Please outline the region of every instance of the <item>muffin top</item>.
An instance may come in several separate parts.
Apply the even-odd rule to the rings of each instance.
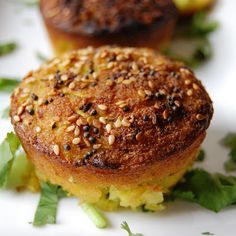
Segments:
[[[172,16],[176,17],[176,10],[174,5],[171,0],[97,0],[41,0],[40,8],[43,15],[47,22],[62,30],[69,32],[90,35],[96,35],[104,33],[115,33],[123,30],[152,24],[157,22],[161,22]]]
[[[18,136],[38,151],[47,154],[51,157],[78,167],[83,166],[90,166],[95,168],[110,169],[134,168],[138,166],[167,158],[173,154],[182,152],[192,144],[200,135],[204,134],[206,129],[209,125],[213,112],[212,102],[200,81],[196,79],[192,71],[180,63],[171,61],[163,56],[148,49],[109,47],[102,47],[97,49],[89,48],[71,52],[42,65],[38,70],[30,72],[14,92],[11,99],[11,119]]]

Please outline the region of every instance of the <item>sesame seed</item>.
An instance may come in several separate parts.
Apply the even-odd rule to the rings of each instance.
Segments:
[[[78,137],[76,139],[75,137],[72,141],[72,143],[76,145],[80,143],[81,139]]]
[[[188,96],[192,96],[193,95],[193,91],[194,90],[191,89],[187,90],[187,94]]]
[[[57,155],[59,155],[60,151],[59,146],[57,145],[53,145],[53,152]]]
[[[132,69],[134,70],[138,70],[138,67],[136,63],[134,61],[132,64]]]
[[[154,87],[154,83],[152,81],[148,81],[148,85],[152,90]]]
[[[97,119],[93,120],[93,126],[97,127],[95,128],[100,128],[101,126],[101,122],[100,124],[99,120],[95,120]]]
[[[144,98],[146,94],[145,93],[143,90],[138,90],[138,94],[139,96]]]
[[[121,127],[122,123],[121,119],[120,118],[120,117],[115,121],[114,126],[117,128]]]
[[[67,81],[68,80],[68,76],[65,74],[64,73],[61,77],[62,82],[63,81]]]
[[[178,107],[182,106],[181,105],[180,101],[176,100],[175,99],[174,104]]]
[[[151,94],[153,93],[149,90],[144,90],[145,94],[149,96],[153,95]]]
[[[98,107],[99,109],[104,111],[107,110],[107,106],[103,104],[99,104]]]
[[[135,137],[137,141],[140,141],[143,137],[143,132],[142,131],[138,133]]]
[[[70,176],[68,180],[71,184],[72,182],[73,184],[74,180],[73,176]]]
[[[101,144],[96,144],[94,145],[93,146],[94,149],[99,149],[101,146]]]
[[[20,106],[17,111],[17,115],[21,115],[23,112],[24,111],[24,107],[22,106]]]
[[[68,87],[70,88],[68,89],[74,89],[75,87],[75,83],[73,82],[71,82]]]
[[[191,84],[191,80],[186,80],[184,81],[186,85],[187,85]]]
[[[16,114],[13,118],[15,122],[19,122],[20,121],[20,117],[17,115]]]
[[[169,114],[168,110],[165,110],[163,113],[163,118],[166,120],[168,118]]]
[[[124,79],[124,77],[120,77],[117,79],[117,83],[121,83]]]
[[[124,80],[123,79],[122,84],[128,85],[132,83],[132,80],[128,79],[129,80]]]
[[[68,121],[72,121],[71,122],[75,121],[78,117],[78,115],[76,114],[71,115],[69,118],[68,116]]]
[[[110,145],[114,144],[115,140],[115,136],[113,135],[109,135],[108,140],[109,145]]]
[[[123,120],[121,122],[123,126],[128,127],[130,126],[130,123],[127,118],[123,118]]]
[[[194,84],[192,85],[194,90],[198,90],[199,88],[199,87],[196,83],[192,83]]]
[[[112,128],[111,124],[107,124],[106,127],[105,127],[107,132],[110,133],[110,132]]]
[[[104,124],[106,124],[106,119],[103,117],[99,117],[99,121]]]
[[[35,130],[36,130],[37,134],[38,133],[42,130],[41,129],[38,125]]]
[[[201,121],[201,120],[205,119],[205,116],[201,114],[197,114],[196,116],[197,120]]]
[[[74,131],[74,135],[77,136],[80,134],[80,130],[78,126],[77,125]]]
[[[68,132],[74,131],[76,126],[74,125],[69,126],[66,130]]]

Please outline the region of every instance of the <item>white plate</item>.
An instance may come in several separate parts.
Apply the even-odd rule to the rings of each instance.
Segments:
[[[204,232],[209,231],[218,236],[231,236],[236,235],[236,207],[230,207],[217,214],[204,209],[197,205],[178,201],[168,205],[165,211],[157,213],[148,213],[125,211],[106,213],[111,225],[108,229],[102,230],[96,229],[78,205],[76,199],[65,199],[60,202],[57,225],[52,225],[41,228],[33,228],[31,224],[39,197],[39,194],[23,193],[15,193],[11,191],[0,191],[0,236],[22,235],[27,236],[31,235],[62,236],[66,235],[99,236],[119,236],[127,234],[119,228],[121,222],[125,220],[129,223],[134,232],[140,232],[147,236],[171,236],[175,235],[188,236],[197,236]],[[213,34],[211,39],[214,49],[214,58],[196,71],[198,77],[202,80],[214,102],[215,114],[206,139],[203,146],[207,153],[207,159],[200,165],[210,171],[223,171],[222,165],[227,157],[227,151],[220,147],[218,141],[229,131],[236,131],[236,53],[236,0],[220,0],[211,16],[218,20],[221,26],[219,30]],[[34,52],[39,51],[48,56],[52,55],[38,10],[34,7],[26,7],[19,4],[20,0],[0,0],[0,42],[13,40],[19,43],[19,48],[14,53],[0,58],[0,75],[21,77],[39,64]],[[11,127],[10,122],[0,120],[0,139],[2,140]],[[9,95],[0,94],[0,111],[9,104]]]

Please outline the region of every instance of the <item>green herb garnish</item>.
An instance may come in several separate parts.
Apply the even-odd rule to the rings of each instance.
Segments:
[[[236,133],[230,133],[226,135],[221,142],[222,145],[230,149],[230,151],[228,155],[229,156],[229,160],[228,160],[224,163],[224,167],[227,172],[234,171],[236,170]]]
[[[85,203],[81,205],[81,206],[83,210],[88,216],[95,225],[95,226],[99,228],[103,228],[107,227],[107,221],[103,215],[91,204],[89,203]]]
[[[39,2],[39,0],[19,0],[17,1],[25,5],[30,7],[33,6],[37,6]]]
[[[127,222],[125,221],[123,221],[121,225],[121,229],[124,229],[126,232],[127,230],[128,236],[142,236],[142,234],[138,233],[135,234],[131,232],[131,230]]]
[[[36,56],[39,60],[39,61],[43,62],[47,62],[48,60],[48,58],[40,52],[36,52]]]
[[[10,107],[7,107],[1,111],[1,118],[4,119],[8,119],[9,117],[9,115]]]
[[[4,140],[0,145],[0,188],[3,187],[5,187],[15,158],[16,156],[16,152],[20,145],[20,142],[17,136],[12,132],[10,133],[8,133],[7,136]]]
[[[0,91],[7,92],[12,92],[12,90],[21,82],[17,79],[13,78],[9,78],[1,77],[0,80]]]
[[[207,232],[203,232],[202,235],[215,235],[213,233]]]
[[[197,157],[196,161],[200,162],[204,161],[205,157],[205,152],[202,148],[199,152],[198,156]]]
[[[46,224],[55,224],[56,222],[56,218],[57,210],[59,199],[66,196],[66,193],[62,190],[60,186],[54,185],[53,185],[49,183],[42,182],[41,185],[41,194],[37,209],[34,218],[33,225],[36,226],[42,226]]]
[[[10,43],[0,44],[0,56],[2,56],[8,54],[12,52],[16,49],[17,46],[16,43],[12,42]]]
[[[194,202],[206,208],[215,212],[219,212],[221,210],[232,204],[236,203],[236,177],[230,176],[225,176],[221,174],[211,174],[201,169],[194,169],[187,173],[184,177],[183,182],[179,183],[173,190],[171,195],[175,198],[178,198],[192,202]]]
[[[212,48],[210,43],[208,39],[208,35],[212,32],[218,28],[218,23],[214,21],[207,21],[207,12],[198,12],[193,16],[191,20],[183,22],[179,22],[175,31],[173,40],[172,41],[167,49],[163,50],[163,53],[167,55],[173,59],[181,61],[192,67],[197,67],[212,56]]]

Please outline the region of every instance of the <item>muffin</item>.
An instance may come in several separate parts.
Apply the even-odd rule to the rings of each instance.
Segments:
[[[138,1],[134,0],[72,0],[40,0],[40,9],[50,38],[56,54],[60,54],[69,50],[83,48],[88,46],[92,46],[96,47],[104,45],[138,46],[158,49],[169,41],[175,25],[177,14],[175,6],[172,0],[142,0]]]
[[[196,79],[192,71],[179,62],[174,62],[149,49],[141,48],[124,48],[107,46],[96,49],[90,48],[74,51],[52,60],[35,71],[30,72],[14,92],[11,98],[11,121],[27,155],[34,165],[39,179],[61,186],[72,195],[78,197],[81,202],[93,203],[102,209],[111,210],[115,209],[119,206],[133,208],[143,207],[148,210],[157,210],[162,209],[163,196],[167,194],[193,163],[198,153],[213,114],[212,102],[200,81]]]

